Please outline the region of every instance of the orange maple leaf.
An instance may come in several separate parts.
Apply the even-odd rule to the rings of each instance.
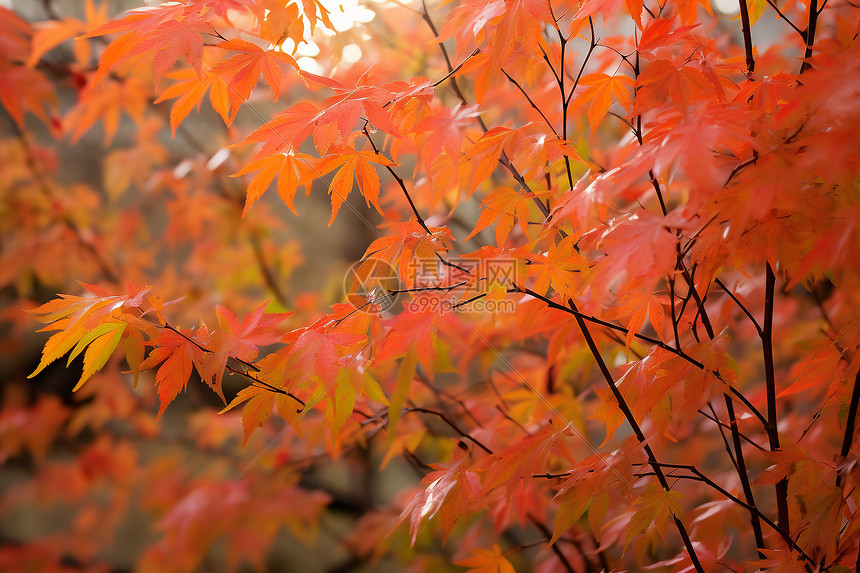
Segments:
[[[206,74],[202,79],[191,69],[168,72],[164,77],[179,80],[174,84],[168,87],[154,103],[159,103],[169,99],[178,98],[172,107],[169,118],[173,136],[175,137],[176,129],[194,108],[199,112],[201,102],[208,90],[209,99],[213,109],[221,116],[226,125],[231,125],[239,108],[232,106],[228,86],[225,80],[216,74]]]
[[[448,464],[435,466],[436,470],[427,474],[421,482],[426,488],[413,497],[399,518],[398,525],[408,517],[412,536],[412,544],[414,545],[420,525],[424,518],[430,519],[439,511],[445,539],[456,522],[470,507],[481,500],[481,484],[478,475],[468,469],[468,456],[461,452],[458,459]]]
[[[234,110],[247,100],[256,85],[261,74],[273,93],[275,103],[279,98],[282,73],[279,63],[286,63],[298,69],[298,65],[292,57],[280,51],[266,50],[250,42],[239,40],[229,40],[218,45],[221,49],[235,51],[240,53],[217,65],[211,70],[210,74],[215,74],[224,78],[230,88],[228,93]]]
[[[629,111],[630,104],[632,100],[632,88],[634,84],[634,80],[627,76],[621,74],[612,76],[602,73],[584,75],[580,80],[579,84],[587,87],[575,97],[572,103],[573,108],[582,106],[590,102],[587,112],[589,125],[594,129],[609,111],[614,101],[616,101]]]
[[[153,57],[156,85],[172,65],[183,55],[197,72],[201,74],[204,39],[202,35],[213,32],[212,22],[222,10],[213,10],[212,2],[187,4],[169,3],[129,11],[126,17],[105,24],[83,36],[88,38],[117,33],[125,34],[110,44],[103,53],[93,84],[97,83],[114,67],[125,62],[136,66],[149,57]]]
[[[371,151],[359,151],[349,147],[330,149],[331,154],[321,159],[315,166],[318,176],[322,177],[334,169],[339,169],[329,183],[329,192],[331,196],[332,213],[329,222],[329,226],[333,223],[341,206],[347,198],[353,187],[354,179],[358,182],[359,189],[366,200],[368,207],[374,206],[380,214],[384,214],[378,202],[380,190],[380,182],[378,174],[372,164],[385,165],[394,165],[391,161],[384,156]]]
[[[242,216],[246,215],[250,208],[265,192],[274,178],[278,178],[277,187],[279,195],[284,202],[294,214],[298,214],[293,203],[294,198],[299,188],[304,185],[307,193],[310,193],[310,182],[320,174],[313,164],[319,160],[308,155],[300,153],[276,153],[276,154],[259,158],[253,161],[232,176],[236,177],[259,170],[249,183],[246,193],[246,201]]]
[[[466,573],[515,573],[515,570],[510,562],[506,559],[498,545],[494,544],[491,550],[479,548],[475,548],[471,549],[472,555],[468,558],[452,562],[456,565],[469,568]]]

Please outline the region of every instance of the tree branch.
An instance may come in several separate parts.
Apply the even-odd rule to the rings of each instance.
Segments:
[[[571,298],[567,301],[571,309],[577,312],[575,317],[580,330],[600,370],[628,423],[631,427],[638,441],[642,444],[650,465],[664,490],[670,492],[670,487],[664,473],[633,414],[617,387],[611,374],[608,369],[584,320],[579,314],[575,304]],[[698,573],[705,573],[697,555],[685,526],[681,520],[673,514],[673,519],[680,536],[693,565]]]
[[[842,444],[840,451],[840,458],[845,459],[850,452],[854,440],[856,421],[858,409],[858,403],[860,403],[860,371],[858,371],[854,381],[854,385],[849,405],[848,415],[846,421],[846,426]],[[837,476],[836,486],[841,488],[844,478],[843,474],[841,471]]]
[[[771,450],[775,451],[780,449],[780,443],[777,425],[777,411],[774,364],[772,335],[773,329],[773,314],[775,283],[775,275],[769,261],[766,265],[766,286],[764,319],[761,335],[764,363],[767,400],[767,420],[766,429]],[[790,535],[790,526],[789,522],[787,477],[783,477],[775,486],[779,525],[784,529],[785,533]]]

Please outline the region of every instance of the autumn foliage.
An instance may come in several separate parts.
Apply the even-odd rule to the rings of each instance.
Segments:
[[[855,429],[860,392],[860,7],[845,0],[506,0],[329,2],[314,0],[184,0],[113,12],[118,7],[89,0],[67,14],[49,0],[15,11],[0,7],[0,158],[0,266],[3,397],[0,421],[0,571],[206,570],[564,572],[635,571],[850,571],[860,562],[860,472]]]

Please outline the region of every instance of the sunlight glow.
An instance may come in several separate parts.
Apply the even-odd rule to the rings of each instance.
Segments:
[[[711,0],[711,3],[714,9],[723,14],[728,15],[734,15],[739,13],[740,9],[739,4],[737,0]]]
[[[361,5],[358,0],[321,0],[321,4],[329,11],[329,18],[332,24],[333,30],[326,28],[321,22],[317,21],[317,32],[323,35],[330,36],[350,30],[361,24],[367,23],[373,20],[375,13]],[[297,46],[293,39],[287,38],[279,45],[272,45],[267,48],[293,55],[301,69],[313,73],[321,73],[322,68],[313,58],[320,54],[320,47],[314,40],[307,25],[304,38]],[[349,44],[343,48],[342,60],[349,64],[359,61],[362,56],[361,48],[355,44]]]
[[[358,45],[354,44],[349,44],[343,48],[342,55],[342,60],[348,63],[353,63],[357,62],[361,59],[362,53],[361,49]]]

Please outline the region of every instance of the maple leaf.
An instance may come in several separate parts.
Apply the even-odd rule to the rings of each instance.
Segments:
[[[588,419],[592,419],[599,420],[606,433],[603,441],[598,447],[598,449],[611,440],[618,429],[625,420],[624,416],[612,391],[610,388],[593,388],[601,402]]]
[[[312,328],[303,328],[292,331],[285,336],[283,341],[290,343],[288,363],[292,369],[291,378],[291,384],[297,384],[302,385],[315,379],[321,380],[327,383],[335,380],[340,371],[345,365],[344,359],[356,345],[367,340],[365,336],[350,332],[336,332],[324,333]]]
[[[418,359],[414,344],[410,344],[405,356],[398,367],[395,390],[391,398],[389,413],[389,424],[388,428],[389,444],[393,443],[397,435],[396,430],[402,409],[410,393],[410,389],[416,372]]]
[[[711,97],[714,93],[713,84],[705,76],[700,68],[689,65],[685,62],[677,64],[665,59],[659,59],[649,63],[645,69],[638,77],[636,81],[636,98],[633,112],[639,113],[644,108],[652,109],[669,98],[681,112],[685,112],[691,101],[705,97]]]
[[[552,425],[547,425],[538,432],[520,441],[510,445],[497,454],[485,459],[488,466],[484,486],[487,492],[496,487],[506,486],[508,496],[517,488],[521,486],[522,480],[530,479],[532,475],[548,472],[548,463],[551,455],[573,463],[573,456],[566,443],[567,438],[572,434],[569,429],[556,430]]]
[[[147,7],[129,11],[128,16],[105,24],[83,36],[89,38],[118,33],[125,34],[110,44],[103,52],[93,84],[97,83],[114,67],[126,61],[135,66],[152,55],[156,85],[172,65],[183,55],[199,75],[202,71],[203,35],[213,32],[212,21],[219,15],[209,2],[197,2],[186,4],[171,2],[152,7]]]
[[[254,430],[265,426],[271,414],[275,401],[276,393],[256,385],[252,385],[242,389],[230,403],[218,413],[222,414],[245,402],[242,415],[243,433],[243,447],[246,445]]]
[[[552,14],[549,2],[544,0],[504,0],[504,13],[499,20],[489,40],[491,57],[494,64],[500,67],[505,58],[516,44],[524,44],[533,48],[539,45],[546,45],[546,41],[541,31],[540,22],[545,22],[557,27],[556,21]]]
[[[675,491],[670,491],[649,484],[645,492],[638,497],[636,503],[638,508],[631,518],[626,530],[625,549],[634,537],[652,525],[654,525],[660,538],[665,540],[665,531],[667,523],[675,517],[682,518],[682,510],[679,500],[683,494]]]
[[[465,155],[466,161],[472,164],[472,174],[470,188],[465,198],[468,198],[478,185],[489,177],[496,168],[506,143],[516,134],[515,130],[502,127],[497,127],[488,131],[468,149]]]
[[[570,23],[569,34],[574,35],[583,27],[590,17],[597,14],[601,15],[604,24],[610,20],[619,7],[621,0],[587,0],[581,4]],[[641,15],[641,8],[637,14],[637,5],[635,2],[625,3],[635,20]]]
[[[617,281],[626,280],[634,283],[640,277],[663,275],[673,272],[678,238],[667,229],[675,225],[680,227],[685,224],[681,213],[674,213],[675,223],[645,211],[641,211],[613,221],[609,229],[603,232],[599,247],[606,253],[606,257],[598,260],[595,269],[600,269],[600,276],[596,278],[595,283],[600,284],[606,281]],[[636,245],[637,249],[629,249],[630,245]]]
[[[430,172],[433,164],[442,155],[443,149],[451,164],[457,166],[460,161],[460,155],[463,145],[466,140],[465,128],[474,122],[474,118],[478,116],[477,106],[466,106],[459,104],[453,108],[444,107],[440,111],[429,116],[420,121],[411,130],[416,133],[426,133],[420,152],[421,161],[425,171]]]
[[[840,367],[843,357],[837,346],[831,340],[817,340],[811,346],[805,355],[792,365],[790,372],[786,379],[790,381],[777,395],[777,399],[800,392],[811,391],[818,393],[823,392],[830,387],[833,382],[844,377],[844,373]]]
[[[341,432],[349,418],[353,413],[357,399],[365,395],[372,400],[381,404],[388,405],[389,403],[377,381],[370,374],[366,367],[366,362],[360,356],[350,360],[332,383],[325,386],[329,398],[326,408],[326,423],[331,435],[333,448],[336,455],[343,440]]]
[[[423,367],[432,381],[434,371],[439,371],[442,366],[450,363],[445,346],[439,339],[439,332],[450,334],[458,330],[458,324],[450,313],[441,313],[430,304],[415,311],[407,309],[384,323],[390,330],[383,340],[377,352],[376,360],[380,362],[408,354],[415,351],[419,362]]]
[[[250,134],[241,144],[264,143],[257,154],[258,158],[285,152],[295,153],[301,143],[314,131],[314,118],[318,116],[320,110],[314,105],[307,102],[302,102],[287,109]]]
[[[367,249],[362,258],[363,260],[371,258],[380,259],[397,268],[401,281],[408,286],[413,285],[419,277],[416,270],[420,264],[436,260],[436,253],[449,250],[453,241],[453,235],[448,227],[428,227],[430,234],[414,220],[405,222],[388,224],[397,234],[375,240]]]
[[[535,257],[531,257],[532,263],[527,268],[528,275],[536,277],[534,290],[540,294],[547,295],[551,286],[559,294],[564,298],[574,291],[577,280],[576,276],[581,269],[584,261],[575,250],[575,242],[573,236],[567,236],[557,243],[550,244],[548,252]]]
[[[802,281],[811,282],[812,278],[824,276],[826,270],[837,268],[847,261],[860,243],[860,205],[853,205],[839,209],[841,215],[838,221],[834,221],[831,229],[823,233],[819,233],[815,244],[803,258],[793,274],[788,287],[794,286]]]
[[[579,463],[569,472],[570,474],[559,488],[559,492],[555,499],[560,503],[554,520],[553,534],[549,544],[554,543],[567,531],[575,525],[586,512],[589,525],[594,533],[599,532],[604,522],[609,504],[609,497],[606,490],[607,480],[616,475],[607,458],[597,454]]]
[[[200,370],[204,370],[202,365],[204,352],[198,344],[193,340],[194,332],[189,329],[177,330],[163,329],[158,337],[149,343],[155,346],[148,356],[139,366],[139,370],[147,370],[156,366],[160,365],[156,373],[156,386],[160,404],[158,418],[162,416],[168,404],[173,401],[186,386],[195,366]]]
[[[699,26],[699,24],[688,26],[683,26],[673,29],[674,25],[674,19],[657,18],[649,22],[647,26],[645,27],[639,40],[638,48],[641,53],[649,52],[659,47],[675,44],[679,42],[687,36],[687,32]]]
[[[242,52],[215,66],[210,73],[224,78],[230,88],[228,92],[233,109],[238,109],[243,102],[247,100],[257,83],[261,73],[265,81],[273,92],[274,102],[278,101],[280,95],[281,73],[280,63],[286,63],[298,69],[298,65],[292,57],[280,51],[266,50],[250,42],[239,40],[230,40],[217,45],[221,49]]]
[[[31,112],[50,127],[55,127],[57,119],[52,119],[51,111],[56,105],[56,96],[50,83],[40,71],[17,65],[12,65],[0,58],[0,103],[19,127],[24,127],[24,112]]]
[[[329,11],[317,0],[300,0],[300,2],[285,2],[281,0],[259,0],[255,6],[259,11],[257,15],[260,22],[259,37],[275,45],[281,45],[288,38],[293,40],[296,45],[305,40],[306,31],[305,20],[308,19],[307,32],[312,36],[315,31],[319,20],[330,30],[334,29],[329,17]]]
[[[205,95],[209,91],[209,99],[213,109],[221,116],[226,125],[230,126],[239,109],[232,106],[230,96],[228,92],[229,88],[225,80],[216,74],[207,74],[202,79],[191,69],[166,73],[165,77],[178,81],[166,89],[154,103],[158,103],[174,98],[178,98],[172,106],[169,119],[174,138],[177,128],[195,106],[199,114],[200,105]]]
[[[458,458],[447,464],[435,466],[435,471],[428,473],[422,480],[421,484],[427,487],[412,498],[400,516],[398,525],[408,517],[413,546],[415,543],[420,525],[424,518],[430,519],[441,511],[440,518],[443,530],[443,535],[446,539],[456,521],[474,504],[481,500],[481,483],[477,474],[468,469],[468,455],[461,452]]]
[[[46,53],[67,41],[78,37],[90,30],[105,24],[107,20],[107,1],[95,7],[93,0],[86,0],[84,7],[86,21],[69,17],[58,20],[49,20],[39,24],[33,36],[32,43],[32,50],[26,64],[31,67],[35,66]],[[77,61],[85,66],[89,63],[90,53],[90,43],[82,40],[74,42],[74,51]]]
[[[2,61],[26,61],[30,48],[30,40],[33,33],[31,24],[24,19],[9,8],[2,6],[0,12],[4,25],[0,34],[0,42],[3,48],[2,55]]]
[[[413,78],[410,82],[393,82],[380,86],[376,78],[368,75],[363,76],[351,87],[329,79],[303,72],[302,77],[334,89],[337,94],[323,101],[319,111],[306,125],[304,129],[312,128],[315,146],[321,154],[326,154],[333,145],[346,146],[357,123],[363,118],[376,129],[396,137],[402,137],[392,119],[394,110],[412,100],[427,102],[432,98],[432,82],[422,77]]]
[[[624,367],[624,372],[618,378],[616,383],[624,395],[637,419],[644,419],[649,413],[656,429],[672,441],[676,441],[674,437],[667,433],[668,423],[672,414],[682,418],[685,414],[683,408],[678,406],[672,409],[668,393],[683,382],[691,372],[701,375],[701,370],[695,368],[687,362],[679,359],[673,354],[659,347],[653,347],[646,357],[641,360],[630,363]],[[699,395],[708,396],[707,385],[701,384]]]
[[[288,388],[291,383],[289,376],[289,354],[282,349],[264,357],[255,364],[257,370],[250,376],[255,382],[240,391],[235,397],[219,414],[223,414],[241,404],[247,402],[243,409],[242,419],[243,431],[243,447],[255,430],[264,426],[270,417],[273,405],[284,420],[300,435],[302,430],[297,423],[303,409],[298,409],[299,402],[292,396],[276,390]]]
[[[514,225],[518,223],[523,235],[528,236],[528,224],[530,220],[530,212],[533,206],[533,197],[539,197],[544,194],[533,195],[523,191],[518,192],[513,189],[505,187],[496,187],[481,200],[482,209],[473,230],[465,239],[469,240],[495,222],[495,237],[497,246],[503,246]]]
[[[466,573],[515,573],[515,570],[509,561],[502,555],[501,550],[496,543],[491,550],[479,548],[471,548],[471,557],[461,560],[452,562],[456,565],[469,568]]]
[[[353,137],[353,132],[360,120],[364,119],[375,128],[397,137],[402,137],[392,119],[397,110],[410,102],[427,103],[432,97],[432,82],[422,77],[413,78],[410,82],[392,82],[379,86],[375,77],[364,76],[351,88],[339,82],[302,71],[300,75],[307,81],[317,83],[335,90],[335,95],[323,101],[321,107],[305,102],[296,104],[248,136],[243,143],[264,143],[257,156],[266,156],[285,150],[294,150],[311,134],[317,149],[322,154],[327,154],[332,146],[349,147]]]
[[[223,401],[222,382],[225,368],[230,357],[246,363],[252,362],[258,355],[259,347],[275,343],[282,335],[276,327],[293,313],[264,313],[268,302],[265,302],[254,311],[245,315],[240,323],[233,313],[220,305],[216,305],[216,314],[220,328],[209,333],[208,329],[201,328],[198,334],[199,342],[210,351],[203,356],[198,368],[201,377]]]
[[[743,115],[728,114],[719,106],[700,105],[689,110],[685,117],[667,118],[667,122],[654,125],[642,157],[652,157],[655,176],[666,177],[674,170],[681,170],[691,182],[705,190],[716,191],[725,181],[731,165],[726,163],[723,154],[732,152],[740,146],[754,143],[740,126],[748,124]],[[752,212],[763,210],[765,202],[738,201],[730,196],[735,189],[730,189],[726,194],[725,201],[729,209],[736,212],[738,221],[746,221]]]
[[[338,169],[337,173],[332,177],[329,186],[329,193],[331,197],[332,213],[329,222],[329,226],[333,223],[341,206],[347,198],[352,189],[354,180],[357,180],[360,191],[366,200],[368,207],[374,206],[380,214],[384,214],[378,202],[380,187],[380,182],[378,174],[372,164],[385,165],[394,165],[391,161],[382,155],[371,151],[358,151],[351,147],[330,149],[330,155],[323,158],[315,165],[316,174],[321,177],[333,170]]]
[[[245,206],[242,213],[243,218],[252,206],[265,192],[274,178],[277,177],[277,188],[279,196],[294,214],[298,215],[293,202],[299,187],[304,186],[309,195],[312,180],[319,176],[319,172],[315,166],[316,159],[308,154],[292,153],[278,153],[256,159],[231,176],[236,177],[256,171],[260,171],[252,179],[247,188]]]
[[[464,259],[476,261],[468,267],[471,272],[465,275],[461,280],[466,282],[466,290],[468,294],[474,291],[479,293],[486,292],[492,287],[502,287],[503,291],[514,286],[527,275],[526,271],[532,254],[526,247],[510,248],[499,248],[486,245],[477,251],[463,255]],[[460,280],[460,276],[455,276],[453,280]]]
[[[675,6],[675,14],[680,16],[682,24],[687,25],[693,24],[697,17],[698,6],[703,7],[707,12],[709,14],[713,15],[710,2],[707,0],[680,0]]]
[[[764,554],[765,558],[753,561],[749,564],[757,566],[761,570],[773,571],[775,573],[791,573],[805,568],[806,562],[801,560],[799,554],[784,547],[777,549],[762,548],[760,552]],[[846,571],[849,571],[846,567]]]
[[[119,126],[122,111],[129,115],[139,126],[143,125],[143,118],[150,96],[150,92],[141,78],[132,77],[119,81],[108,80],[97,85],[86,86],[79,94],[78,103],[63,117],[63,130],[69,133],[72,141],[77,142],[99,119],[104,123],[104,144],[108,145],[112,140]]]
[[[647,317],[659,338],[663,338],[665,314],[664,305],[669,304],[669,300],[666,296],[631,288],[620,295],[615,306],[604,315],[606,319],[616,319],[620,317],[624,319],[623,323],[628,330],[625,339],[628,351],[634,338],[641,330]]]
[[[631,89],[635,81],[626,75],[611,75],[600,73],[584,75],[580,80],[579,85],[587,87],[576,96],[572,103],[572,107],[578,107],[590,102],[587,112],[589,125],[594,129],[609,111],[614,101],[616,101],[628,110],[632,101]]]
[[[41,331],[59,331],[48,339],[43,350],[40,362],[36,369],[29,377],[35,376],[53,361],[71,351],[70,361],[87,347],[84,357],[84,373],[74,389],[80,388],[82,384],[104,365],[118,344],[126,326],[125,313],[144,305],[144,295],[150,291],[150,287],[138,288],[130,283],[128,295],[110,295],[93,285],[83,285],[96,296],[84,297],[65,295],[30,311],[40,322],[52,323]]]

